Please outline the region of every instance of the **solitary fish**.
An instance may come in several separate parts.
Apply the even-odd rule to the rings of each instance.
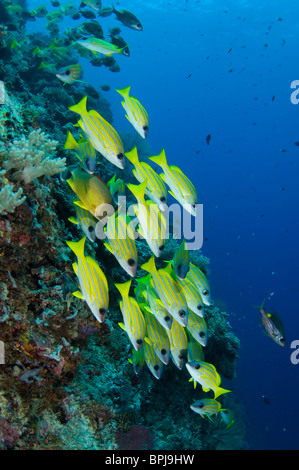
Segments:
[[[260,311],[262,316],[261,318],[261,322],[264,327],[267,334],[273,341],[281,346],[285,346],[286,342],[285,332],[284,327],[282,321],[278,315],[274,313],[267,313],[264,308],[265,303],[266,299],[265,298],[261,306],[256,306]]]

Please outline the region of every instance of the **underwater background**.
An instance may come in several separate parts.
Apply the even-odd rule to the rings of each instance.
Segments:
[[[68,130],[72,130],[77,117],[67,109],[88,95],[89,109],[97,109],[120,133],[128,152],[135,144],[142,155],[158,155],[164,146],[170,163],[179,166],[195,185],[204,211],[202,253],[194,255],[209,279],[214,307],[208,309],[208,329],[210,333],[207,355],[222,377],[222,386],[233,392],[221,397],[223,405],[234,412],[235,422],[229,429],[200,416],[189,409],[192,401],[206,395],[188,383],[188,373],[169,363],[158,382],[146,369],[137,379],[128,360],[131,350],[127,336],[117,324],[121,319],[118,303],[121,298],[112,283],[129,280],[101,246],[88,245],[89,253],[99,261],[108,278],[111,302],[107,325],[99,327],[88,308],[80,299],[71,299],[76,284],[72,266],[74,258],[65,241],[81,239],[81,232],[67,220],[74,212],[72,191],[58,174],[42,176],[21,186],[27,199],[12,211],[1,215],[0,299],[1,307],[0,338],[6,345],[6,364],[1,366],[0,423],[0,449],[133,449],[164,449],[297,449],[298,383],[299,366],[291,362],[291,342],[299,339],[296,297],[298,289],[298,173],[299,107],[291,102],[292,82],[299,79],[296,61],[299,4],[294,1],[137,1],[115,2],[115,8],[131,10],[142,23],[143,31],[135,31],[123,25],[112,15],[98,19],[107,38],[109,29],[118,26],[130,49],[130,57],[117,55],[118,70],[94,66],[70,47],[66,57],[56,56],[57,68],[79,61],[83,68],[83,83],[64,84],[52,73],[38,69],[43,59],[32,53],[36,47],[48,47],[54,37],[64,37],[68,28],[79,27],[86,18],[74,20],[68,14],[58,23],[59,33],[50,35],[47,18],[42,16],[33,21],[10,6],[19,5],[22,11],[32,11],[41,6],[41,1],[0,1],[0,36],[0,78],[4,83],[11,103],[0,107],[0,165],[7,157],[11,143],[39,129],[57,143],[57,157],[74,163],[64,146]],[[115,90],[129,86],[149,113],[150,127],[146,141],[138,138],[127,120]],[[260,305],[265,297],[267,311],[276,310],[283,320],[286,332],[286,345],[282,349],[264,334],[256,304]],[[110,163],[102,162],[97,173],[107,182],[116,171]],[[129,168],[125,170],[127,182],[136,184]],[[166,261],[173,254],[174,246],[170,240]],[[141,255],[143,264],[149,257],[150,251],[145,249]],[[48,12],[56,11],[51,2],[44,2]],[[15,191],[20,187],[20,180],[15,180]],[[121,170],[117,169],[117,177],[124,178]],[[10,48],[15,39],[19,45]]]

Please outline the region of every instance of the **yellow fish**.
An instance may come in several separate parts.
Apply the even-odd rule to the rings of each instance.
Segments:
[[[122,105],[127,113],[126,117],[136,130],[142,138],[146,138],[148,132],[149,126],[149,119],[148,114],[146,110],[136,98],[129,96],[130,86],[123,89],[115,89],[124,99],[124,101],[122,101]]]

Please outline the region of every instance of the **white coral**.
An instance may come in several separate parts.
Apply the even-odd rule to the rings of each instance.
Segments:
[[[23,203],[26,198],[26,196],[22,196],[23,192],[23,188],[19,188],[15,193],[13,190],[14,189],[13,185],[5,185],[0,191],[0,214],[6,215],[5,214],[14,212],[15,208]]]
[[[8,158],[4,161],[3,166],[6,170],[15,169],[18,171],[14,174],[14,179],[22,180],[26,183],[30,182],[34,179],[44,175],[51,176],[65,170],[66,159],[56,157],[56,149],[58,142],[50,139],[45,133],[39,129],[33,131],[29,134],[28,138],[22,137],[21,140],[14,140],[12,144],[9,145],[7,156]]]

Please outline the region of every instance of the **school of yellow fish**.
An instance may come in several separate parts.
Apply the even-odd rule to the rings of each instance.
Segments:
[[[233,424],[233,416],[229,410],[223,409],[216,398],[230,391],[220,387],[221,378],[213,364],[205,362],[204,349],[208,340],[208,333],[204,315],[205,306],[211,305],[211,295],[209,283],[203,272],[189,261],[189,253],[184,239],[172,258],[163,269],[156,269],[155,258],[161,256],[168,238],[166,216],[168,191],[191,215],[195,216],[198,199],[195,187],[179,167],[168,164],[164,148],[158,156],[148,158],[162,168],[162,172],[159,176],[149,164],[139,160],[136,147],[126,153],[119,134],[96,110],[87,110],[87,96],[69,109],[80,116],[77,126],[81,133],[77,142],[69,131],[64,148],[73,150],[79,160],[79,166],[71,172],[71,176],[67,181],[76,195],[74,202],[77,216],[68,219],[82,228],[85,235],[78,242],[66,241],[77,258],[73,268],[78,280],[79,288],[73,295],[85,301],[99,323],[104,322],[109,309],[109,290],[106,276],[96,261],[84,253],[86,237],[93,243],[98,238],[103,238],[105,248],[114,255],[119,264],[131,278],[127,282],[114,284],[122,297],[119,304],[123,321],[118,324],[126,333],[133,347],[131,361],[136,375],[140,374],[145,363],[155,378],[160,379],[165,365],[171,360],[181,370],[185,365],[195,386],[199,383],[205,392],[213,391],[214,398],[202,399],[191,404],[191,409],[203,417],[210,417],[219,413],[227,428]],[[135,215],[138,220],[138,232],[148,245],[152,253],[150,259],[140,267],[146,272],[143,277],[138,279],[132,296],[131,284],[137,269],[138,257],[131,217],[121,211],[121,205],[114,211],[113,202],[116,206],[120,196],[124,196],[126,187],[124,181],[114,176],[106,185],[94,172],[96,168],[96,151],[118,168],[125,169],[126,157],[134,166],[133,173],[139,184],[128,184],[127,188],[136,197]],[[142,138],[146,138],[149,127],[148,114],[140,102],[129,94],[130,87],[116,91],[125,99],[122,103],[127,118]]]

